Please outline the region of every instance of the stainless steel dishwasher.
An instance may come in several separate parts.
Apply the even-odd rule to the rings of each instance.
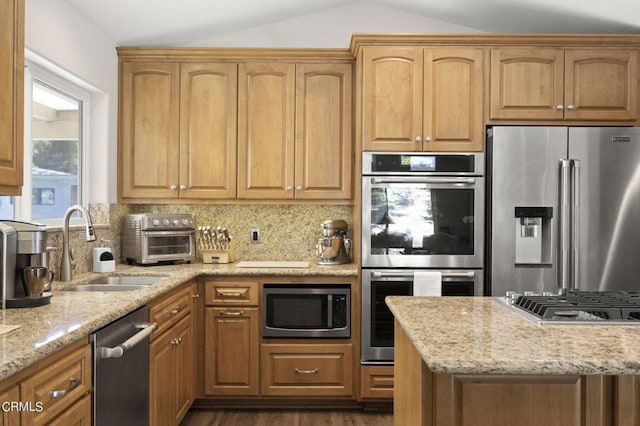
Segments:
[[[92,334],[94,368],[93,372],[94,398],[94,415],[93,422],[94,426],[115,425],[149,425],[149,336],[156,328],[156,324],[148,324],[148,308],[145,306],[115,321]]]

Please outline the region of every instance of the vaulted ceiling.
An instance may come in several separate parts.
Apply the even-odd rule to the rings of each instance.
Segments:
[[[340,13],[340,8],[356,4],[373,4],[390,8],[409,14],[437,20],[479,32],[509,33],[640,33],[640,0],[393,0],[377,0],[373,2],[346,0],[209,0],[65,0],[74,8],[119,45],[149,45],[188,46],[204,39],[265,26],[333,9]]]

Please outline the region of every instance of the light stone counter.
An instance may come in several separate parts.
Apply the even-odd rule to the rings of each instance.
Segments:
[[[0,335],[0,380],[4,379],[66,346],[81,339],[86,339],[89,334],[169,291],[194,278],[204,276],[319,276],[357,277],[358,269],[354,264],[321,267],[313,264],[308,268],[285,269],[279,268],[236,268],[234,264],[222,265],[187,264],[183,265],[152,266],[142,267],[123,265],[118,265],[115,275],[121,274],[142,275],[166,275],[167,278],[143,290],[119,292],[85,292],[63,291],[67,287],[83,283],[90,279],[104,274],[89,273],[76,276],[71,283],[53,282],[53,296],[49,305],[33,308],[11,309],[1,310],[0,325],[21,325],[19,329]]]
[[[386,303],[430,370],[437,373],[472,374],[550,374],[604,375],[640,375],[640,326],[562,325],[537,325],[517,315],[488,297],[422,297],[388,296]]]

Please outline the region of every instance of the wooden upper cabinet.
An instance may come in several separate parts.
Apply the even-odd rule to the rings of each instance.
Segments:
[[[348,64],[297,64],[296,69],[296,124],[295,147],[295,199],[351,199],[351,167],[353,161],[352,138],[352,66]]]
[[[565,108],[564,113],[565,119],[580,120],[633,120],[637,119],[638,97],[638,51],[634,49],[597,49],[566,49],[565,54]]]
[[[363,49],[362,96],[362,121],[363,149],[369,151],[482,151],[484,137],[483,124],[483,50],[479,48],[455,48],[367,47]]]
[[[0,163],[0,195],[20,195],[23,182],[23,147],[24,85],[23,81],[24,75],[24,0],[0,0]]]
[[[577,120],[634,121],[637,117],[638,89],[638,55],[635,49],[596,48],[570,49],[526,47],[522,48],[507,47],[491,49],[490,120]]]
[[[483,67],[483,50],[476,48],[435,48],[424,50],[424,112],[423,151],[482,151],[484,144],[483,93],[484,78]]]
[[[238,111],[238,198],[259,199],[271,198],[280,199],[293,198],[294,170],[295,63],[240,63],[239,68]]]
[[[190,63],[181,65],[180,108],[180,197],[193,198],[235,198],[236,194],[237,98],[237,63]]]
[[[362,83],[362,131],[363,149],[369,151],[412,151],[421,149],[420,144],[416,143],[416,138],[422,136],[423,57],[421,48],[403,47],[367,47],[363,49]]]
[[[125,62],[121,64],[120,137],[121,197],[126,198],[172,198],[178,196],[179,174],[179,64],[166,62]]]
[[[122,198],[159,199],[184,198],[193,199],[236,198],[237,63],[219,63],[123,62],[121,73],[121,130]]]

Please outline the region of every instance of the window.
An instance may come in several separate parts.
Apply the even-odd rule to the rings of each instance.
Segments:
[[[7,219],[31,220],[52,225],[61,224],[61,220],[69,206],[83,202],[83,191],[86,183],[83,177],[83,166],[86,156],[86,139],[90,96],[88,92],[72,83],[34,64],[27,62],[25,73],[25,146],[24,151],[25,173],[22,197],[0,196],[0,218]]]

